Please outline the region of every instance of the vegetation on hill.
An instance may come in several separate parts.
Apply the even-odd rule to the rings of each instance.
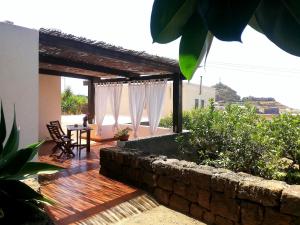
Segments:
[[[226,106],[225,110],[216,110],[212,102],[209,107],[201,109],[197,109],[184,113],[183,123],[184,129],[190,130],[191,132],[188,138],[184,137],[177,138],[183,153],[190,153],[197,152],[198,157],[194,161],[203,164],[227,168],[237,172],[241,171],[271,179],[285,180],[289,183],[295,183],[300,184],[300,172],[299,168],[300,160],[300,116],[295,116],[288,114],[279,115],[269,121],[258,115],[255,108],[249,105],[243,107],[233,104]],[[162,119],[160,125],[168,127],[172,127],[171,117]]]
[[[61,95],[61,109],[63,114],[82,114],[86,113],[88,100],[86,96],[78,95],[74,95],[72,92],[70,87],[68,87]]]
[[[213,89],[214,87],[216,91],[216,95],[215,100],[218,102],[236,102],[240,101],[240,97],[241,96],[237,95],[237,92],[228,86],[220,82],[219,83],[213,86]]]

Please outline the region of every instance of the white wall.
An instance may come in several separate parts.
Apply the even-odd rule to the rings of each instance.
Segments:
[[[46,127],[46,124],[50,121],[57,120],[61,121],[61,77],[56,76],[40,75],[39,78],[39,139],[42,140],[46,140],[50,139],[50,136],[48,131]]]
[[[38,61],[39,35],[38,31],[8,24],[0,23],[0,97],[3,101],[8,131],[10,131],[13,118],[13,108],[15,103],[17,118],[17,123],[21,130],[20,133],[20,148],[35,142],[38,140]]]
[[[195,99],[198,99],[199,101],[199,109],[201,106],[201,100],[204,100],[204,106],[206,107],[209,103],[209,99],[215,99],[215,89],[211,87],[203,86],[202,85],[201,96],[200,93],[200,85],[186,82],[183,82],[183,109],[184,111],[188,111],[195,108]]]

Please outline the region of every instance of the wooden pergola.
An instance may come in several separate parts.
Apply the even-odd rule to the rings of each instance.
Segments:
[[[103,42],[98,42],[64,33],[54,30],[45,29],[41,28],[39,32],[39,73],[48,75],[78,78],[87,80],[88,88],[88,110],[92,118],[94,118],[95,101],[95,92],[94,83],[118,82],[122,81],[125,82],[142,80],[167,79],[173,82],[173,131],[177,133],[182,132],[182,81],[184,78],[180,72],[178,62],[167,58],[150,55],[144,52],[139,52],[125,49],[107,44]]]

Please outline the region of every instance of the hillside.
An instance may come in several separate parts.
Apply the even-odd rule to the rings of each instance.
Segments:
[[[241,100],[240,96],[236,94],[238,93],[237,92],[228,86],[220,82],[220,83],[217,84],[211,87],[215,88],[216,92],[215,100],[218,102],[227,102],[225,103],[232,102],[237,102]]]
[[[244,97],[241,99],[239,95],[237,95],[237,92],[228,86],[220,82],[212,87],[215,87],[216,93],[215,99],[221,107],[226,105],[226,103],[230,103],[235,102],[244,105],[245,103],[249,103],[253,105],[257,108],[258,112],[265,114],[276,114],[289,112],[290,113],[299,113],[299,110],[291,108],[278,102],[272,97],[256,97],[252,96]]]

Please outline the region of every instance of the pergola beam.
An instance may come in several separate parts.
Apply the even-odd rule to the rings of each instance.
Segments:
[[[90,124],[94,123],[95,113],[95,90],[94,83],[93,79],[90,79],[88,82],[88,111],[89,115],[88,117],[88,121]]]
[[[42,74],[54,76],[67,77],[81,79],[88,80],[93,79],[96,77],[92,76],[85,75],[72,73],[61,72],[56,70],[44,69],[40,68],[39,70],[39,74]]]
[[[173,83],[173,132],[176,133],[181,133],[182,131],[182,76],[183,78],[182,74],[176,74],[176,76],[174,76]]]
[[[142,57],[138,55],[134,55],[128,52],[119,50],[119,51],[105,48],[88,43],[84,43],[83,41],[70,39],[56,36],[40,32],[39,36],[39,40],[40,44],[48,46],[67,48],[72,49],[76,51],[81,51],[96,55],[103,57],[107,57],[116,60],[126,61],[132,63],[149,66],[156,67],[172,72],[179,72],[179,66],[175,66],[164,62],[160,62],[147,58]]]
[[[46,55],[40,54],[39,57],[39,61],[42,63],[47,63],[49,64],[62,66],[75,68],[84,70],[97,72],[101,73],[105,73],[109,75],[114,75],[126,77],[135,77],[139,76],[139,74],[123,70],[107,67],[81,62],[79,62],[62,58]]]

